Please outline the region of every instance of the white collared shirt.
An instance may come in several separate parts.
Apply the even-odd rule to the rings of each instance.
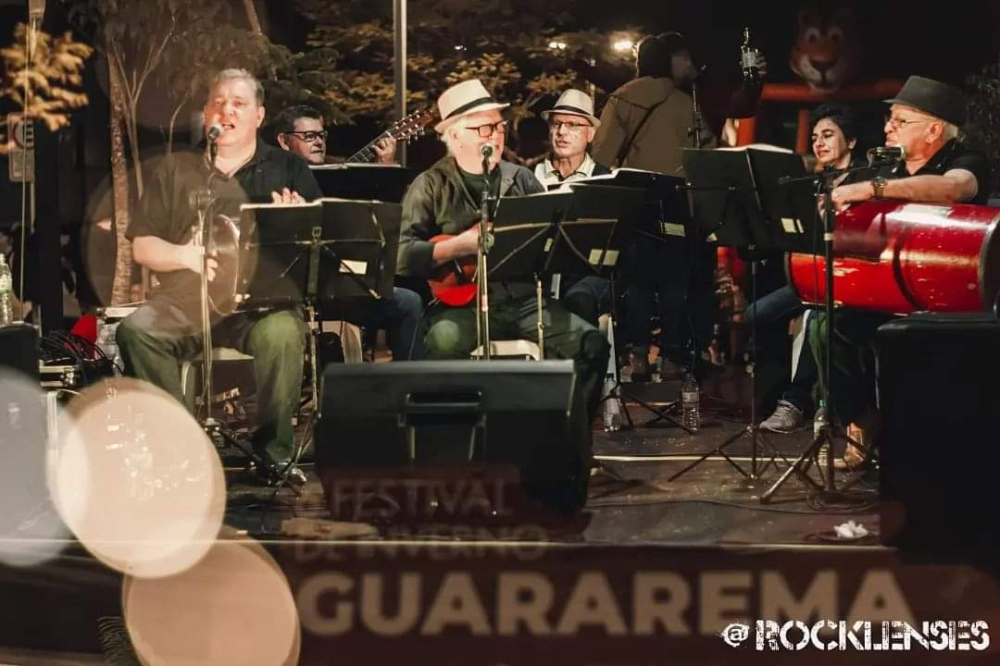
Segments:
[[[535,178],[547,188],[550,186],[591,177],[596,164],[589,154],[585,154],[584,159],[579,168],[563,180],[559,172],[553,165],[550,159],[546,159],[542,162],[536,165],[534,172]]]

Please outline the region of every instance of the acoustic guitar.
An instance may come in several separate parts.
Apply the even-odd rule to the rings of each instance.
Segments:
[[[415,112],[397,121],[386,130],[376,137],[360,150],[347,158],[346,163],[372,163],[379,159],[374,146],[380,141],[387,138],[392,138],[398,141],[406,141],[422,134],[427,126],[434,120],[435,116],[432,110],[424,110]]]
[[[477,255],[471,255],[458,259],[454,259],[439,266],[428,280],[429,287],[434,298],[446,305],[457,307],[462,307],[472,302],[476,296],[476,286],[475,282]],[[455,237],[452,235],[442,234],[430,238],[430,243],[438,243]]]

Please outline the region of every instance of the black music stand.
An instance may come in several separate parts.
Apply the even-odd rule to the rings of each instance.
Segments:
[[[598,198],[602,194],[595,188],[610,187],[626,187],[641,190],[644,194],[640,205],[630,210],[620,226],[621,233],[660,243],[681,242],[690,235],[696,233],[691,223],[690,207],[683,178],[645,170],[621,168],[609,174],[571,182],[567,184],[571,189],[590,188]],[[634,428],[635,424],[627,407],[628,402],[636,403],[656,416],[644,425],[648,425],[664,420],[693,433],[667,414],[680,406],[680,400],[674,400],[662,406],[656,406],[640,398],[622,384],[617,368],[616,358],[614,386],[609,390],[609,395],[625,394],[627,401],[622,403],[624,414],[630,428]],[[614,272],[610,272],[613,308],[617,307]],[[685,300],[689,291],[686,282],[684,288]]]
[[[641,203],[641,192],[631,188],[577,188],[520,197],[502,198],[498,205],[493,226],[489,280],[523,281],[529,279],[536,284],[540,352],[544,353],[544,336],[542,278],[554,274],[604,276],[616,266],[620,253],[622,219]]]
[[[716,236],[720,244],[746,248],[750,251],[751,269],[751,302],[756,301],[757,251],[774,249],[774,231],[768,222],[757,183],[761,175],[755,172],[752,160],[755,150],[706,150],[684,149],[683,160],[689,180],[689,190],[692,196],[695,225],[703,234]],[[748,426],[667,479],[672,482],[713,455],[720,455],[751,483],[759,479],[763,473],[781,454],[760,434],[756,414],[755,373],[751,372],[750,421]],[[729,456],[725,448],[744,437],[751,437],[751,464],[749,472]],[[758,441],[762,442],[772,451],[769,460],[758,468]],[[751,357],[756,353],[756,319],[751,326]]]
[[[417,175],[417,171],[395,164],[376,164],[346,163],[338,164],[310,166],[310,170],[316,178],[324,197],[379,201],[393,203],[400,203],[406,190]]]
[[[248,308],[279,305],[303,305],[308,315],[313,386],[312,395],[315,409],[319,409],[317,338],[319,331],[316,316],[318,309],[326,316],[347,317],[347,312],[364,313],[382,299],[392,296],[401,214],[401,205],[380,202],[333,199],[321,199],[308,204],[249,204],[241,206],[242,228],[250,230],[241,241],[241,253],[249,267],[245,273],[244,304]]]

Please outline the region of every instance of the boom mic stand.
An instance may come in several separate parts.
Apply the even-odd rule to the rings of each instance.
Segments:
[[[869,165],[839,170],[826,170],[819,174],[802,178],[783,178],[778,182],[784,186],[797,182],[814,182],[817,186],[817,198],[822,197],[823,205],[824,249],[826,290],[824,303],[826,342],[823,361],[824,369],[820,382],[820,394],[825,406],[825,418],[814,425],[814,437],[812,443],[801,455],[760,498],[762,504],[769,503],[774,493],[795,473],[804,478],[817,490],[830,494],[837,492],[834,474],[833,440],[830,430],[835,412],[829,383],[830,379],[834,308],[834,259],[833,254],[835,219],[832,201],[833,181],[842,175],[870,169]],[[825,470],[820,470],[824,485],[819,485],[804,473],[812,459],[817,456],[824,445],[829,445]]]
[[[202,249],[202,267],[200,283],[200,302],[203,346],[203,401],[205,416],[201,424],[204,430],[213,442],[224,441],[240,451],[259,469],[266,473],[278,487],[291,478],[292,460],[282,472],[270,461],[255,452],[252,447],[240,439],[212,415],[213,383],[213,349],[211,316],[212,308],[209,290],[209,262],[214,252],[212,229],[214,220],[215,194],[213,187],[216,174],[217,141],[210,133],[208,141],[210,164],[205,190],[194,191],[191,203],[195,206],[198,222],[194,237],[196,242]]]
[[[489,231],[489,201],[490,179],[489,161],[493,151],[491,144],[485,144],[482,149],[482,163],[484,186],[480,203],[480,217],[478,223],[479,231],[477,249],[476,292],[476,328],[477,346],[481,353],[478,359],[489,361],[491,357],[488,312],[488,296],[487,253],[489,249],[488,235]]]

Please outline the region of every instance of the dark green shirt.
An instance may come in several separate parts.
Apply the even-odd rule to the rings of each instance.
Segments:
[[[426,278],[433,273],[433,244],[429,242],[432,237],[443,234],[456,235],[473,226],[480,218],[480,201],[469,190],[454,159],[447,156],[416,178],[405,194],[402,203],[402,216],[397,271],[398,275]],[[499,196],[521,196],[545,191],[529,169],[502,160],[495,172],[499,172]]]
[[[204,151],[175,153],[168,158],[150,181],[125,234],[130,240],[142,236],[153,236],[174,244],[187,244],[198,221],[195,208],[192,204],[192,193],[205,189],[210,169]],[[307,201],[322,197],[320,189],[306,162],[298,156],[267,144],[258,138],[254,156],[231,177],[216,171],[212,186],[217,196],[214,212],[238,220],[243,203],[266,203],[272,201],[271,193],[287,188],[298,193]],[[155,275],[160,285],[154,289],[151,296],[168,298],[185,303],[195,303],[199,293],[199,277],[188,269]]]

